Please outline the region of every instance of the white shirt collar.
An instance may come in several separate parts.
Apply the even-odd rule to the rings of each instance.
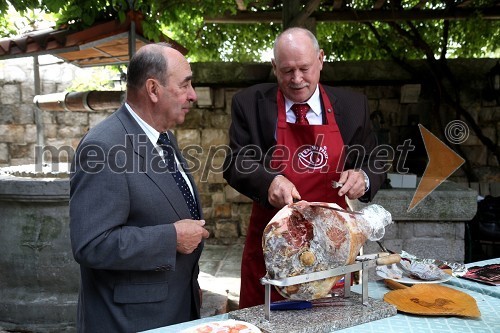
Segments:
[[[303,103],[307,103],[311,109],[317,116],[321,115],[322,111],[321,104],[319,89],[319,85],[317,85],[315,90],[312,96],[306,101]],[[292,105],[297,103],[290,101],[285,95],[285,108],[287,112],[294,112],[291,109]]]
[[[135,113],[129,105],[125,101],[124,105],[132,116],[137,122],[142,129],[146,134],[148,138],[152,143],[154,147],[155,147],[162,158],[164,158],[164,153],[162,148],[157,144],[160,134],[160,133],[147,123]],[[191,182],[187,176],[178,159],[176,154],[174,154],[176,164],[182,176],[185,180],[194,198],[195,194]]]
[[[149,139],[153,144],[155,146],[157,146],[157,142],[159,138],[160,135],[161,134],[141,118],[137,115],[127,103],[123,103],[129,112],[143,130]]]

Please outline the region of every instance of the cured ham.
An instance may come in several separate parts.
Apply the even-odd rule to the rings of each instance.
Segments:
[[[345,211],[337,204],[301,201],[282,208],[267,225],[264,231],[262,243],[267,274],[270,279],[278,279],[331,269],[353,263],[361,248],[367,239],[376,240],[383,238],[385,226],[392,222],[390,213],[378,205],[370,205],[363,209],[360,214],[352,214]],[[286,298],[305,300],[321,298],[327,296],[335,284],[343,276],[339,276],[321,280],[283,287],[276,287],[279,293]]]

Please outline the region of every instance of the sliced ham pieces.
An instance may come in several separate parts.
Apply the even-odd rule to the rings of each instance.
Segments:
[[[337,204],[302,201],[283,207],[267,225],[264,231],[262,243],[267,274],[270,279],[278,279],[325,270],[347,265],[353,263],[361,248],[367,239],[376,240],[382,238],[385,226],[392,222],[390,213],[378,205],[370,205],[362,210],[363,215],[356,215],[329,209],[328,206],[343,210]],[[320,298],[327,296],[334,285],[343,276],[338,276],[321,280],[284,287],[276,287],[279,293],[286,298],[301,300],[308,300]]]

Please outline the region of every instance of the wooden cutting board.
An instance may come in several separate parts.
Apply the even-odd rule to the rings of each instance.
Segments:
[[[416,284],[410,287],[404,286],[398,283],[398,286],[392,285],[391,288],[402,288],[388,292],[384,296],[384,301],[389,303],[395,305],[398,311],[414,314],[436,316],[447,315],[473,317],[480,317],[481,314],[477,306],[475,299],[469,295],[465,293],[452,288],[443,286],[436,284]]]

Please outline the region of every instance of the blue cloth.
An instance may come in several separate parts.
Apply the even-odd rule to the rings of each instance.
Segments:
[[[474,281],[456,277],[446,283],[465,289],[475,291],[484,295],[487,295],[498,298],[500,299],[500,286],[494,286]],[[482,261],[470,263],[465,265],[468,268],[476,266],[484,266],[490,264],[500,264],[500,258],[495,258]]]
[[[484,332],[500,332],[500,299],[484,294],[480,291],[465,290],[456,286],[450,286],[453,288],[467,293],[475,299],[481,312],[481,318],[474,318],[447,316],[422,316],[407,314],[399,312],[396,316],[385,318],[354,326],[341,330],[343,332],[350,333],[348,332],[357,333],[361,332],[374,333],[382,332],[389,333],[412,332],[428,332],[439,333],[448,332],[452,333],[461,332],[467,333]],[[147,331],[147,333],[169,333],[178,332],[206,322],[226,320],[231,317],[227,313],[193,321]],[[382,299],[385,293],[390,291],[381,280],[376,282],[369,282],[368,292],[370,297],[376,299]],[[361,285],[355,285],[352,289],[353,292],[361,293]],[[447,281],[445,285],[451,285]]]

